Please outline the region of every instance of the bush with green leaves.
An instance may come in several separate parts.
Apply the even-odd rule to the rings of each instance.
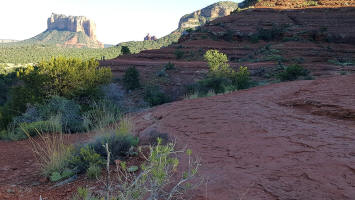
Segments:
[[[121,49],[121,55],[130,55],[131,53],[130,48],[127,46],[122,46]]]
[[[194,91],[198,91],[199,93],[203,95],[207,94],[210,90],[212,90],[216,93],[223,93],[225,92],[227,87],[233,84],[231,80],[227,78],[214,76],[210,76],[197,82]]]
[[[34,66],[30,66],[20,72],[20,77],[24,82],[24,87],[27,89],[31,88],[32,94],[37,96],[41,95],[45,98],[55,95],[61,96],[70,99],[74,99],[89,98],[95,95],[100,85],[106,84],[111,81],[112,74],[110,68],[98,68],[99,63],[95,60],[84,61],[78,58],[71,58],[57,57],[47,61],[43,61]]]
[[[53,180],[57,179],[61,177],[68,177],[75,172],[68,167],[69,161],[72,156],[74,148],[70,145],[65,144],[65,139],[64,135],[60,132],[55,134],[47,134],[38,129],[36,140],[30,135],[25,132],[29,139],[28,140],[31,145],[32,150],[39,164],[39,167],[43,175],[47,177],[53,176]]]
[[[209,70],[207,77],[199,81],[189,89],[188,93],[195,93],[199,96],[206,96],[211,90],[215,93],[224,93],[228,91],[232,91],[242,89],[247,89],[250,85],[250,74],[247,68],[242,66],[240,68],[237,72],[228,64],[228,58],[226,54],[221,53],[217,50],[208,50],[204,56],[206,61],[208,62]]]
[[[169,99],[162,89],[157,85],[149,85],[145,88],[144,95],[144,100],[149,103],[150,106],[155,106],[163,104],[169,102]]]
[[[72,200],[102,200],[102,198],[95,197],[95,195],[87,188],[79,187],[78,189],[77,187],[77,191],[76,193],[73,197]]]
[[[120,159],[118,160],[123,160],[127,159],[130,155],[130,149],[137,146],[139,141],[137,137],[135,137],[129,133],[123,133],[115,132],[118,130],[114,130],[114,132],[106,134],[97,138],[92,142],[87,145],[89,146],[103,158],[107,158],[107,153],[105,147],[104,149],[104,145],[107,143],[109,147],[111,154],[111,162],[112,164],[114,160]]]
[[[159,138],[157,144],[158,145],[150,147],[149,155],[143,157],[147,157],[146,162],[141,165],[139,174],[136,173],[136,166],[128,167],[126,162],[120,162],[117,168],[117,173],[118,180],[114,185],[119,188],[113,192],[109,190],[106,191],[106,197],[113,197],[114,199],[127,200],[156,199],[164,199],[168,200],[177,199],[183,199],[187,192],[202,183],[202,181],[198,176],[198,171],[200,167],[200,162],[192,157],[192,151],[188,149],[185,151],[176,151],[173,142],[162,146],[162,142]],[[186,169],[181,173],[177,173],[180,162],[178,158],[184,158],[184,156],[180,156],[183,152],[187,157],[185,157],[187,164]]]
[[[299,65],[290,65],[292,66],[285,67],[282,72],[279,73],[278,76],[279,77],[281,81],[291,81],[296,80],[300,77],[309,75],[309,71],[303,67]]]
[[[62,130],[62,128],[61,123],[55,124],[55,127],[53,127],[53,122],[50,120],[46,121],[38,121],[30,123],[25,122],[20,124],[19,125],[14,131],[14,134],[17,135],[18,139],[23,139],[27,138],[26,133],[31,136],[36,136],[38,133],[38,131],[45,133],[49,133],[54,131],[58,132]]]
[[[46,118],[50,118],[52,116],[60,116],[62,125],[63,131],[67,133],[74,132],[80,132],[85,131],[85,130],[83,126],[83,118],[82,120],[80,109],[81,111],[80,105],[78,105],[75,101],[66,99],[64,97],[54,96],[47,103],[42,106],[38,106],[38,110],[39,110],[41,116],[46,119]]]
[[[123,79],[123,85],[125,86],[126,90],[132,90],[136,89],[140,87],[140,79],[138,70],[134,67],[129,67],[125,72]]]
[[[16,141],[19,140],[27,139],[29,137],[36,136],[43,133],[61,133],[62,131],[62,125],[60,116],[53,116],[46,120],[41,120],[30,122],[22,122],[14,124],[11,124],[8,129],[3,131],[3,134],[0,139]]]
[[[184,51],[180,50],[176,50],[175,53],[176,59],[182,59],[184,57],[185,53]]]
[[[249,38],[251,41],[255,43],[259,41],[259,40],[270,41],[277,39],[279,39],[283,36],[285,31],[286,25],[281,25],[273,24],[271,29],[267,29],[263,27],[260,27],[258,28],[256,33],[252,34]]]
[[[49,177],[49,179],[51,182],[55,182],[65,179],[69,178],[75,175],[75,172],[73,170],[69,169],[65,168],[67,169],[64,169],[61,173],[57,171],[53,172]]]
[[[49,61],[43,61],[34,66],[29,66],[26,68],[22,69],[17,73],[21,83],[11,89],[9,94],[9,98],[3,107],[1,107],[0,121],[1,128],[7,128],[8,124],[11,123],[13,118],[26,111],[28,103],[33,105],[44,103],[53,96],[60,96],[69,99],[73,99],[88,108],[91,101],[100,97],[100,86],[109,83],[111,80],[112,74],[110,68],[98,68],[98,61],[92,60],[85,61],[75,58],[69,58],[59,57],[57,58],[53,58]]]
[[[205,53],[204,57],[207,62],[208,62],[209,70],[209,76],[211,76],[221,78],[229,78],[233,77],[235,72],[234,71],[230,66],[228,63],[228,58],[226,54],[221,53],[217,50],[209,50]]]
[[[238,90],[245,89],[249,88],[250,86],[250,73],[246,67],[241,66],[239,69],[239,71],[237,71],[234,79],[233,80],[233,85],[235,85],[236,86]]]
[[[83,127],[87,130],[91,130],[105,127],[106,126],[119,120],[122,114],[121,109],[121,108],[111,101],[109,100],[105,100],[105,99],[98,102],[93,102],[91,106],[91,109],[83,113]]]
[[[21,116],[15,117],[11,125],[11,126],[17,130],[23,129],[23,127],[33,127],[33,128],[41,126],[41,130],[46,131],[45,124],[53,117],[59,117],[62,130],[67,133],[74,132],[80,132],[85,131],[83,124],[83,120],[81,116],[80,107],[75,101],[66,99],[67,98],[57,96],[53,96],[52,98],[48,100],[43,104],[37,104],[33,106],[28,107],[28,108]]]
[[[102,167],[96,165],[92,165],[87,169],[86,174],[89,179],[96,179],[101,175]]]
[[[89,167],[92,166],[103,166],[105,163],[104,158],[99,154],[89,145],[85,145],[81,147],[77,147],[73,155],[69,160],[69,166],[72,170],[73,169],[79,173],[84,172],[86,172]]]
[[[169,61],[164,67],[165,72],[167,70],[171,70],[175,69],[175,64]]]
[[[1,65],[0,68],[0,106],[1,106],[6,102],[8,98],[8,94],[11,88],[16,82],[17,79],[16,74],[16,70],[20,70],[18,69],[12,70],[5,68],[1,68]]]

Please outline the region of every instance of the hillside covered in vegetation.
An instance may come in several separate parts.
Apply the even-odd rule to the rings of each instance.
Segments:
[[[137,53],[146,50],[157,49],[168,46],[177,42],[185,30],[191,31],[193,29],[219,17],[222,17],[228,15],[238,7],[237,3],[229,1],[223,1],[214,4],[190,14],[185,15],[180,19],[179,26],[177,29],[168,35],[153,41],[135,41],[123,42],[112,47],[102,49],[89,48],[92,47],[102,47],[96,42],[95,28],[92,34],[81,31],[76,32],[72,30],[80,30],[85,28],[77,27],[75,29],[68,27],[63,30],[57,28],[58,23],[67,23],[68,18],[75,20],[75,17],[53,14],[49,19],[48,26],[51,28],[30,39],[13,43],[0,44],[0,63],[13,63],[17,64],[36,63],[42,60],[47,60],[54,56],[78,57],[85,59],[95,58],[96,59],[111,59],[120,55],[121,47],[125,46],[129,47],[131,53]],[[77,17],[77,20],[88,20],[85,18],[81,17]],[[66,48],[68,47],[77,47],[75,48]]]

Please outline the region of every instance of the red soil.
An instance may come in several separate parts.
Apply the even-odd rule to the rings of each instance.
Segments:
[[[167,133],[176,138],[180,147],[187,145],[196,154],[200,157],[202,162],[201,175],[208,178],[209,182],[194,193],[193,199],[217,199],[221,200],[242,199],[355,199],[355,75],[307,81],[299,81],[270,85],[213,97],[182,101],[164,105],[143,113],[136,117],[137,132],[141,132],[148,128]]]
[[[147,81],[156,78],[159,71],[170,61],[176,65],[176,70],[167,71],[169,80],[161,84],[167,92],[181,96],[183,86],[194,82],[204,76],[208,70],[207,64],[203,60],[203,54],[210,49],[216,49],[228,55],[232,67],[247,66],[255,81],[264,81],[269,78],[261,77],[266,74],[275,75],[278,65],[277,59],[266,61],[268,56],[277,55],[282,57],[285,66],[297,63],[310,70],[313,77],[325,77],[339,74],[343,72],[353,73],[355,69],[353,66],[343,66],[329,62],[331,60],[344,60],[355,61],[355,8],[351,7],[344,8],[320,8],[298,9],[251,9],[215,20],[202,27],[200,31],[183,36],[178,43],[165,48],[144,51],[138,54],[127,56],[121,56],[115,59],[100,62],[102,66],[110,66],[115,77],[121,77],[126,69],[131,66],[135,66],[141,73],[143,81]],[[286,26],[284,35],[280,38],[267,42],[260,40],[256,43],[251,42],[248,36],[255,33],[261,28],[270,30],[274,25],[278,27]],[[176,59],[176,51],[184,52],[183,58],[179,60]],[[264,51],[267,46],[272,49],[273,53]],[[259,74],[260,70],[264,72]]]
[[[110,66],[115,76],[121,76],[127,67],[136,66],[145,80],[151,79],[170,61],[175,63],[177,69],[168,71],[168,81],[159,83],[174,90],[200,79],[207,71],[207,65],[202,60],[203,53],[209,49],[218,49],[227,54],[232,61],[231,65],[236,68],[244,64],[253,72],[261,68],[271,71],[277,65],[276,61],[250,62],[252,61],[237,62],[238,59],[250,57],[261,58],[257,53],[267,42],[251,43],[243,37],[256,31],[258,27],[270,28],[273,23],[290,25],[289,35],[304,32],[300,37],[305,41],[269,41],[273,49],[279,50],[281,55],[289,60],[284,64],[292,64],[292,59],[302,57],[305,61],[301,64],[310,70],[319,80],[289,82],[270,85],[213,97],[181,101],[160,106],[134,116],[138,136],[146,129],[156,129],[176,138],[179,147],[188,146],[202,161],[201,175],[209,180],[207,184],[202,186],[191,195],[192,199],[216,199],[220,200],[241,199],[355,199],[355,76],[333,76],[342,71],[353,72],[355,68],[351,66],[343,67],[328,62],[329,59],[341,58],[355,60],[354,30],[355,8],[331,9],[281,10],[260,9],[250,10],[216,20],[203,27],[202,31],[182,38],[179,43],[159,50],[145,51],[137,55],[125,56],[103,62],[102,66]],[[76,182],[60,187],[52,188],[53,184],[42,178],[27,141],[15,142],[0,141],[0,199],[38,199],[40,195],[48,199],[70,199],[77,186],[95,185],[81,176]],[[185,51],[186,59],[176,61],[175,50]],[[225,41],[222,35],[232,30],[233,41]],[[326,26],[328,36],[318,32]],[[326,37],[338,39],[330,43],[325,41]],[[86,136],[72,136],[72,142]],[[315,41],[308,40],[314,36]]]
[[[217,199],[221,200],[238,199],[355,199],[355,193],[355,86],[355,75],[307,81],[298,81],[264,86],[236,92],[230,94],[192,100],[186,100],[160,106],[134,116],[137,135],[150,128],[167,134],[176,139],[179,149],[186,145],[202,160],[201,176],[208,179],[208,183],[191,194],[192,199]],[[38,199],[40,195],[48,199],[70,199],[78,186],[85,186],[100,189],[96,182],[89,181],[82,176],[75,182],[60,187],[52,188],[54,184],[40,177],[39,166],[32,153],[28,141],[10,142],[0,141],[0,199]],[[89,135],[71,135],[68,142],[85,140]]]
[[[41,176],[39,163],[35,158],[31,149],[31,145],[29,141],[20,141],[14,142],[0,141],[0,200],[11,199],[28,200],[39,199],[40,195],[45,199],[49,200],[52,199],[70,199],[73,192],[76,192],[76,188],[85,184],[87,184],[87,180],[82,178],[74,184],[68,184],[62,187],[58,187],[52,188],[54,184],[49,182],[49,181]],[[68,135],[66,140],[69,143],[79,142],[87,139],[90,134],[80,134],[78,135]]]

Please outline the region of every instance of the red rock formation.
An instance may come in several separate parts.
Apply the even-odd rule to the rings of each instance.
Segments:
[[[142,51],[141,53],[105,61],[100,64],[112,67],[113,74],[118,77],[122,76],[127,66],[136,66],[142,73],[142,79],[149,79],[156,74],[156,69],[171,61],[175,64],[177,70],[168,72],[170,81],[163,86],[176,95],[180,87],[182,91],[183,85],[191,84],[202,77],[208,70],[207,64],[204,62],[203,55],[208,49],[216,49],[228,55],[231,66],[237,69],[242,65],[247,67],[252,72],[252,76],[255,81],[266,80],[263,76],[268,74],[272,76],[278,73],[278,58],[282,59],[285,66],[296,63],[310,70],[313,77],[336,75],[342,73],[355,73],[355,67],[343,67],[328,61],[335,61],[339,59],[355,61],[355,12],[355,8],[314,8],[310,9],[296,9],[292,10],[278,9],[250,9],[215,20],[204,26],[199,30],[182,37],[178,43],[162,49]],[[285,32],[271,41],[265,41],[261,39],[257,42],[252,42],[250,36],[259,32],[259,29],[271,30],[277,26]],[[176,60],[176,51],[181,51],[185,54],[182,59]],[[272,53],[264,48],[273,49]],[[183,91],[178,95],[184,95]]]
[[[96,35],[96,26],[94,22],[82,16],[68,16],[56,14],[52,13],[51,17],[48,18],[47,22],[47,26],[48,26],[46,31],[30,39],[30,41],[35,43],[37,42],[54,44],[58,46],[73,47],[82,48],[80,47],[98,48],[102,48],[105,46],[97,40]],[[68,38],[68,32],[76,33],[70,38]]]
[[[146,37],[145,36],[144,41],[153,41],[157,40],[156,36],[150,36],[149,32]]]
[[[256,8],[268,7],[281,8],[295,8],[316,7],[329,7],[350,6],[355,6],[355,1],[351,0],[247,0],[241,3],[242,8],[244,6],[252,6]]]
[[[73,32],[80,32],[80,31],[86,34],[89,38],[93,40],[97,40],[96,37],[96,26],[94,22],[90,20],[83,16],[68,16],[52,13],[51,17],[47,19],[47,29],[50,30],[68,31]]]

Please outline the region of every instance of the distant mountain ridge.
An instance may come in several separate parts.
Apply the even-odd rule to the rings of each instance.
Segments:
[[[18,40],[8,39],[0,39],[0,43],[7,43],[18,42]]]

